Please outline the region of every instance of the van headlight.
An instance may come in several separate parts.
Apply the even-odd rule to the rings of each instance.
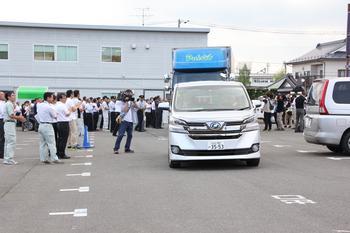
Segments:
[[[251,116],[251,117],[245,119],[242,124],[241,126],[241,130],[242,132],[246,132],[260,130],[260,127],[258,122],[257,121],[255,116]]]
[[[187,127],[187,123],[185,121],[171,116],[169,119],[169,130],[170,132],[181,133],[188,133],[188,132],[185,128]]]

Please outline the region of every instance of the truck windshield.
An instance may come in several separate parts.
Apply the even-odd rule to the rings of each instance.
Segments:
[[[186,82],[201,81],[212,81],[223,80],[223,77],[221,77],[220,73],[224,72],[222,71],[215,71],[213,72],[197,72],[199,73],[192,72],[176,72],[174,73],[173,82],[173,86],[175,86],[175,84]]]
[[[229,111],[250,109],[251,107],[250,102],[246,93],[242,86],[223,86],[204,86],[182,87],[177,88],[176,92],[174,96],[174,110],[181,112],[204,111]]]

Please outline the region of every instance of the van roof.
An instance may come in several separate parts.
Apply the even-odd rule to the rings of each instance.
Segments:
[[[187,82],[176,84],[176,87],[185,87],[202,86],[228,86],[226,85],[235,86],[241,86],[243,85],[239,82],[233,81],[196,81],[194,82]]]

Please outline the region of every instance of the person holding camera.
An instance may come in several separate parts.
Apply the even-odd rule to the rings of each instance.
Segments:
[[[131,149],[130,149],[132,137],[134,118],[134,111],[138,110],[137,104],[132,96],[133,96],[133,94],[131,90],[126,90],[123,94],[121,108],[121,112],[117,119],[118,123],[120,123],[119,129],[118,132],[118,136],[115,143],[114,150],[114,154],[119,154],[120,145],[125,132],[127,133],[127,138],[125,146],[125,153],[133,153],[135,152]]]

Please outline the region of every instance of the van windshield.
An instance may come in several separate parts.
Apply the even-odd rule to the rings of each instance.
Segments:
[[[192,87],[181,87],[177,88],[174,98],[174,110],[182,112],[201,111],[226,111],[241,110],[250,109],[251,107],[249,99],[242,86],[194,86]]]

